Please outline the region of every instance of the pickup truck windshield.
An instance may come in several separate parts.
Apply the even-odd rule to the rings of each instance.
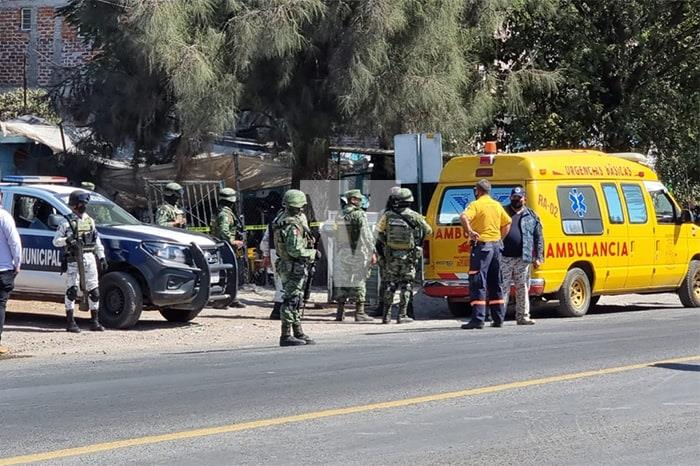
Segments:
[[[87,212],[95,221],[98,226],[133,225],[138,225],[142,223],[116,204],[99,194],[91,193],[91,197],[87,207]],[[65,194],[57,194],[56,196],[67,205],[69,195]]]

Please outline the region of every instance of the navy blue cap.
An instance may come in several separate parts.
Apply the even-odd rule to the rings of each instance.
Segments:
[[[525,193],[523,188],[519,186],[515,187],[514,187],[511,192],[511,196],[517,196],[524,197],[525,195]]]

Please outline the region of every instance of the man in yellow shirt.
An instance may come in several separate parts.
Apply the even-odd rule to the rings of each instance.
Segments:
[[[511,219],[501,204],[490,197],[491,185],[488,180],[482,179],[476,185],[475,192],[476,200],[470,203],[461,215],[461,223],[471,241],[471,250],[469,274],[470,297],[472,308],[472,315],[469,323],[462,325],[462,329],[482,329],[484,325],[487,303],[493,320],[492,327],[501,327],[505,318],[505,308],[504,293],[500,267],[502,244],[502,238],[508,234],[510,227]]]

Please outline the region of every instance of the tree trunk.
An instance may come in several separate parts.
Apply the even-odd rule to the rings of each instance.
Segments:
[[[329,128],[317,127],[313,128],[291,129],[290,136],[292,143],[293,160],[292,171],[292,186],[298,188],[301,180],[312,179],[329,179],[329,166],[328,162],[329,156]]]

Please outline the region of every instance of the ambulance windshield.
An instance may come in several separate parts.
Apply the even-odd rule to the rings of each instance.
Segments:
[[[90,195],[90,201],[87,207],[87,212],[95,221],[98,226],[134,225],[142,224],[137,219],[113,202],[102,196],[93,192]],[[62,201],[67,204],[69,196],[66,194],[56,195]]]
[[[459,187],[450,187],[446,189],[443,195],[438,216],[438,224],[445,225],[459,225],[460,221],[459,217],[469,203],[475,199],[474,186],[461,186]],[[495,186],[492,188],[491,197],[498,201],[505,206],[510,204],[510,194],[514,186]]]

